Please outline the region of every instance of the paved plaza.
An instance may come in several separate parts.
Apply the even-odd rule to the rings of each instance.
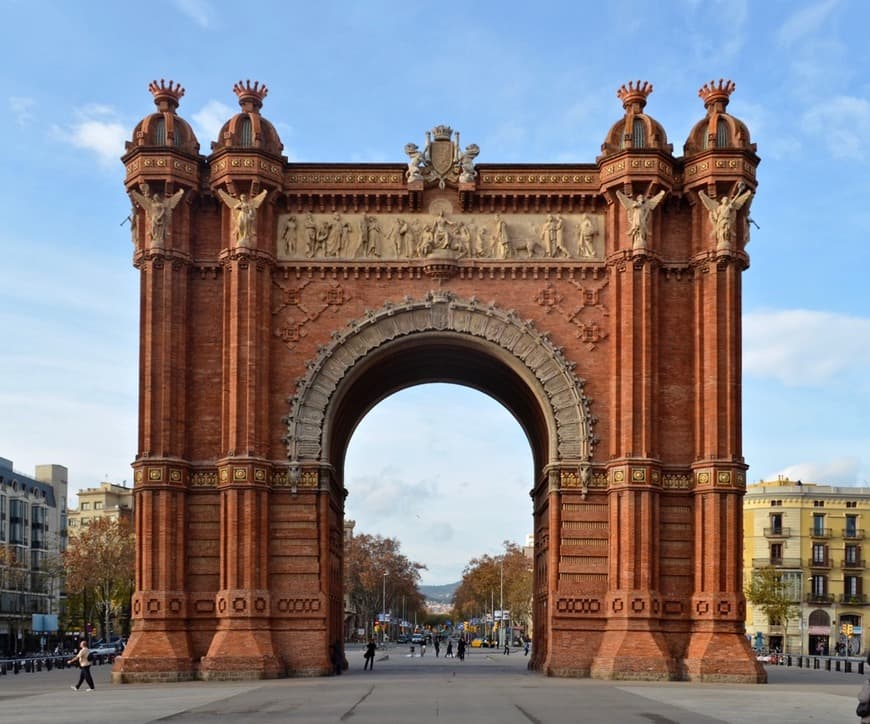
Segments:
[[[825,723],[855,722],[856,695],[864,679],[861,675],[770,666],[768,685],[724,685],[677,683],[618,682],[548,678],[526,670],[527,659],[519,651],[507,656],[491,650],[472,650],[466,660],[436,658],[429,648],[424,658],[408,656],[408,648],[401,647],[377,654],[374,671],[363,671],[362,648],[348,649],[349,670],[340,677],[303,678],[242,682],[195,682],[171,684],[112,685],[110,666],[94,666],[95,693],[73,692],[69,687],[77,681],[76,669],[0,676],[0,721],[77,724],[169,722],[183,724],[205,722],[274,722],[372,724],[398,723],[421,724],[555,724],[583,722],[685,724],[728,722],[732,724]]]

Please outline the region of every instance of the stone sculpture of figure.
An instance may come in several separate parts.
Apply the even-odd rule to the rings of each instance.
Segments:
[[[459,183],[473,183],[477,176],[477,173],[474,167],[474,159],[479,155],[480,149],[476,144],[469,144],[465,149],[459,159],[460,173]]]
[[[446,220],[443,209],[436,218],[433,225],[433,243],[436,248],[444,249],[448,249],[452,247],[451,240],[451,227],[455,226],[454,222],[447,219]]]
[[[718,203],[707,195],[703,190],[699,190],[699,197],[708,211],[712,227],[711,234],[715,240],[717,250],[731,250],[735,248],[736,236],[736,227],[737,213],[753,195],[751,190],[742,191],[743,186],[738,186],[737,191],[733,197],[727,195],[722,197]]]
[[[392,239],[397,257],[411,256],[413,247],[409,242],[413,238],[411,228],[407,220],[401,217],[396,217],[393,228],[389,233],[389,238]]]
[[[184,194],[184,190],[180,189],[171,196],[162,196],[156,192],[149,197],[147,184],[142,186],[144,194],[134,190],[129,191],[131,196],[145,210],[148,224],[148,233],[151,248],[159,249],[163,247],[167,232],[170,225],[172,213]]]
[[[360,231],[360,243],[358,249],[362,250],[364,256],[380,256],[379,249],[379,238],[381,230],[376,217],[372,216],[363,215],[359,223]]]
[[[434,248],[434,226],[431,224],[425,224],[422,231],[420,241],[418,248],[418,256],[426,256],[432,252]]]
[[[304,224],[306,232],[306,256],[310,258],[313,257],[317,249],[317,229],[316,224],[310,211],[306,216]]]
[[[285,222],[281,235],[281,239],[284,244],[284,250],[287,255],[292,255],[296,252],[297,236],[297,221],[295,215],[290,215]]]
[[[560,254],[566,257],[570,255],[564,245],[564,221],[560,215],[555,216],[548,214],[546,220],[542,226],[540,236],[547,254],[551,257],[555,257]]]
[[[405,147],[405,154],[409,157],[409,161],[406,176],[408,182],[424,181],[423,170],[427,164],[426,154],[425,151],[421,151],[417,145],[413,143],[408,143]]]
[[[643,194],[638,194],[634,200],[617,189],[616,194],[620,202],[626,210],[629,224],[629,235],[632,237],[632,249],[646,249],[650,231],[650,221],[652,212],[665,196],[665,190],[661,190],[658,194],[650,198],[645,198]]]
[[[476,246],[474,255],[478,257],[485,257],[490,255],[490,243],[488,230],[484,226],[480,226],[477,230],[476,238],[475,242]]]
[[[235,246],[240,247],[250,247],[255,240],[256,232],[256,213],[268,193],[265,189],[250,199],[243,193],[237,199],[221,189],[216,192],[224,202],[233,212],[233,227]]]
[[[595,255],[594,240],[596,233],[596,228],[594,223],[589,216],[584,214],[581,218],[579,224],[579,252],[580,256],[591,257]]]
[[[495,214],[493,238],[494,251],[498,258],[509,258],[514,254],[510,243],[506,224],[499,214]]]

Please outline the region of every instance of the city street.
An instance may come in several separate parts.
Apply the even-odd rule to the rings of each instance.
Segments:
[[[378,652],[373,671],[363,671],[362,647],[348,648],[349,671],[339,677],[303,678],[242,682],[193,682],[173,684],[111,685],[110,666],[94,666],[95,693],[73,692],[69,687],[77,681],[76,669],[0,676],[0,696],[4,722],[116,723],[144,724],[150,722],[277,722],[379,724],[394,722],[420,724],[443,722],[486,724],[556,724],[580,722],[691,724],[726,722],[733,724],[824,723],[855,721],[856,695],[864,678],[857,674],[768,666],[769,685],[723,685],[680,683],[616,682],[548,678],[526,670],[527,659],[519,649],[506,656],[494,650],[471,650],[465,660],[436,658],[430,646],[424,657],[409,658],[409,647],[399,646]]]

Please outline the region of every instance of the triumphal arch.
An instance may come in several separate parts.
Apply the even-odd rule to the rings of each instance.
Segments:
[[[240,105],[204,156],[189,124],[177,114],[184,88],[164,80],[149,85],[158,109],[137,124],[123,160],[132,204],[133,260],[141,275],[140,430],[135,468],[135,509],[138,550],[132,636],[113,673],[117,680],[249,678],[328,673],[330,645],[342,636],[343,529],[345,454],[350,436],[363,415],[387,395],[413,384],[435,381],[457,382],[489,394],[511,411],[527,434],[534,460],[534,668],[550,675],[605,678],[763,681],[765,676],[744,638],[741,549],[741,506],[747,471],[741,448],[741,273],[748,267],[749,211],[759,162],[746,125],[725,110],[735,85],[729,81],[708,82],[698,91],[705,107],[678,157],[662,126],[644,111],[652,86],[638,80],[617,90],[623,108],[594,162],[498,164],[499,149],[467,144],[447,125],[408,130],[417,142],[397,145],[396,160],[377,164],[288,162],[275,127],[261,114],[267,88],[243,81],[233,87]]]

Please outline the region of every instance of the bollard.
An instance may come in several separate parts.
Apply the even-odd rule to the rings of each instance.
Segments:
[[[858,663],[858,673],[861,675],[865,674],[864,673],[864,662],[863,660]]]
[[[846,660],[845,663],[845,669],[844,673],[851,673],[852,669],[852,663],[850,660]]]
[[[820,660],[817,658],[814,659],[814,664],[813,668],[816,669],[820,669]]]
[[[47,659],[46,662],[46,667],[47,671],[51,671],[53,668],[53,660],[51,659]]]
[[[835,671],[841,671],[841,662],[838,658],[835,662]]]
[[[831,660],[832,659],[828,658],[825,663],[825,668],[827,671],[831,671]]]
[[[15,661],[13,669],[15,675],[19,674],[21,668],[21,664],[19,661]]]

